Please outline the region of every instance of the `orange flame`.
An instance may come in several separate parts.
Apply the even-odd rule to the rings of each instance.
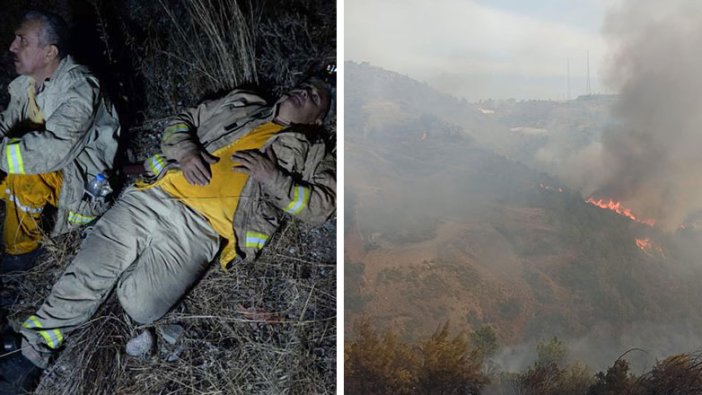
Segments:
[[[601,208],[610,210],[615,212],[620,215],[624,216],[634,221],[651,226],[655,225],[655,220],[651,219],[639,219],[632,213],[630,209],[626,208],[619,202],[614,201],[611,199],[602,199],[596,200],[592,198],[588,198],[586,202],[594,205]]]
[[[650,256],[653,256],[654,253],[664,258],[666,257],[661,246],[653,242],[648,238],[639,239],[635,239],[637,247],[641,249],[645,253]]]
[[[652,247],[649,237],[644,239],[635,239],[637,247],[644,251],[650,250]]]

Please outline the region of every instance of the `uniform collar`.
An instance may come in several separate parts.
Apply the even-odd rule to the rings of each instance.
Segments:
[[[60,61],[59,65],[55,71],[52,76],[44,80],[42,89],[40,90],[42,91],[52,86],[60,75],[70,68],[74,63],[70,55],[68,55]]]

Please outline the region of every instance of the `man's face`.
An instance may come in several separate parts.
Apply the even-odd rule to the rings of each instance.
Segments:
[[[316,124],[321,122],[321,118],[326,112],[328,108],[330,100],[329,93],[325,88],[316,85],[309,82],[305,82],[288,92],[280,101],[278,112],[278,118],[292,124]]]
[[[45,68],[48,63],[48,51],[51,46],[47,45],[42,46],[40,42],[40,35],[42,31],[42,27],[41,22],[29,20],[23,23],[15,32],[15,38],[10,47],[10,51],[14,56],[14,65],[18,74],[32,76],[37,75],[39,71]]]

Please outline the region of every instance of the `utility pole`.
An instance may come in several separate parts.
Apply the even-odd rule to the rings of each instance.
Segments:
[[[591,96],[592,94],[591,86],[590,73],[589,54],[589,49],[587,52],[587,81],[586,92],[587,96]]]
[[[569,101],[571,97],[570,78],[570,65],[569,56],[567,59],[567,93],[566,100]]]

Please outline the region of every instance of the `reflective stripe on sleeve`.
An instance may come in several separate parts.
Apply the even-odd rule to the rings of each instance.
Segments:
[[[310,197],[310,189],[306,187],[299,185],[295,187],[293,199],[283,210],[292,215],[296,215],[300,213],[307,205]]]
[[[25,174],[21,152],[20,145],[20,140],[16,138],[12,138],[6,146],[6,155],[8,167],[8,173],[13,174]]]
[[[160,174],[163,169],[165,168],[166,164],[166,158],[159,154],[155,154],[148,159],[148,164],[153,174],[156,175]]]
[[[163,135],[163,140],[167,140],[168,139],[175,133],[184,132],[188,132],[190,128],[189,128],[188,124],[187,124],[183,122],[179,122],[171,125],[166,128]]]
[[[246,233],[245,246],[249,248],[262,249],[265,245],[269,237],[267,235],[260,233],[251,231],[247,231]]]
[[[97,217],[93,216],[88,216],[78,213],[71,211],[69,211],[68,218],[68,222],[79,225],[84,225],[89,223],[95,219]]]
[[[11,202],[21,211],[26,213],[35,214],[39,214],[43,212],[43,207],[32,207],[23,205],[19,200],[12,192],[9,188],[5,190],[7,196],[7,200]]]

